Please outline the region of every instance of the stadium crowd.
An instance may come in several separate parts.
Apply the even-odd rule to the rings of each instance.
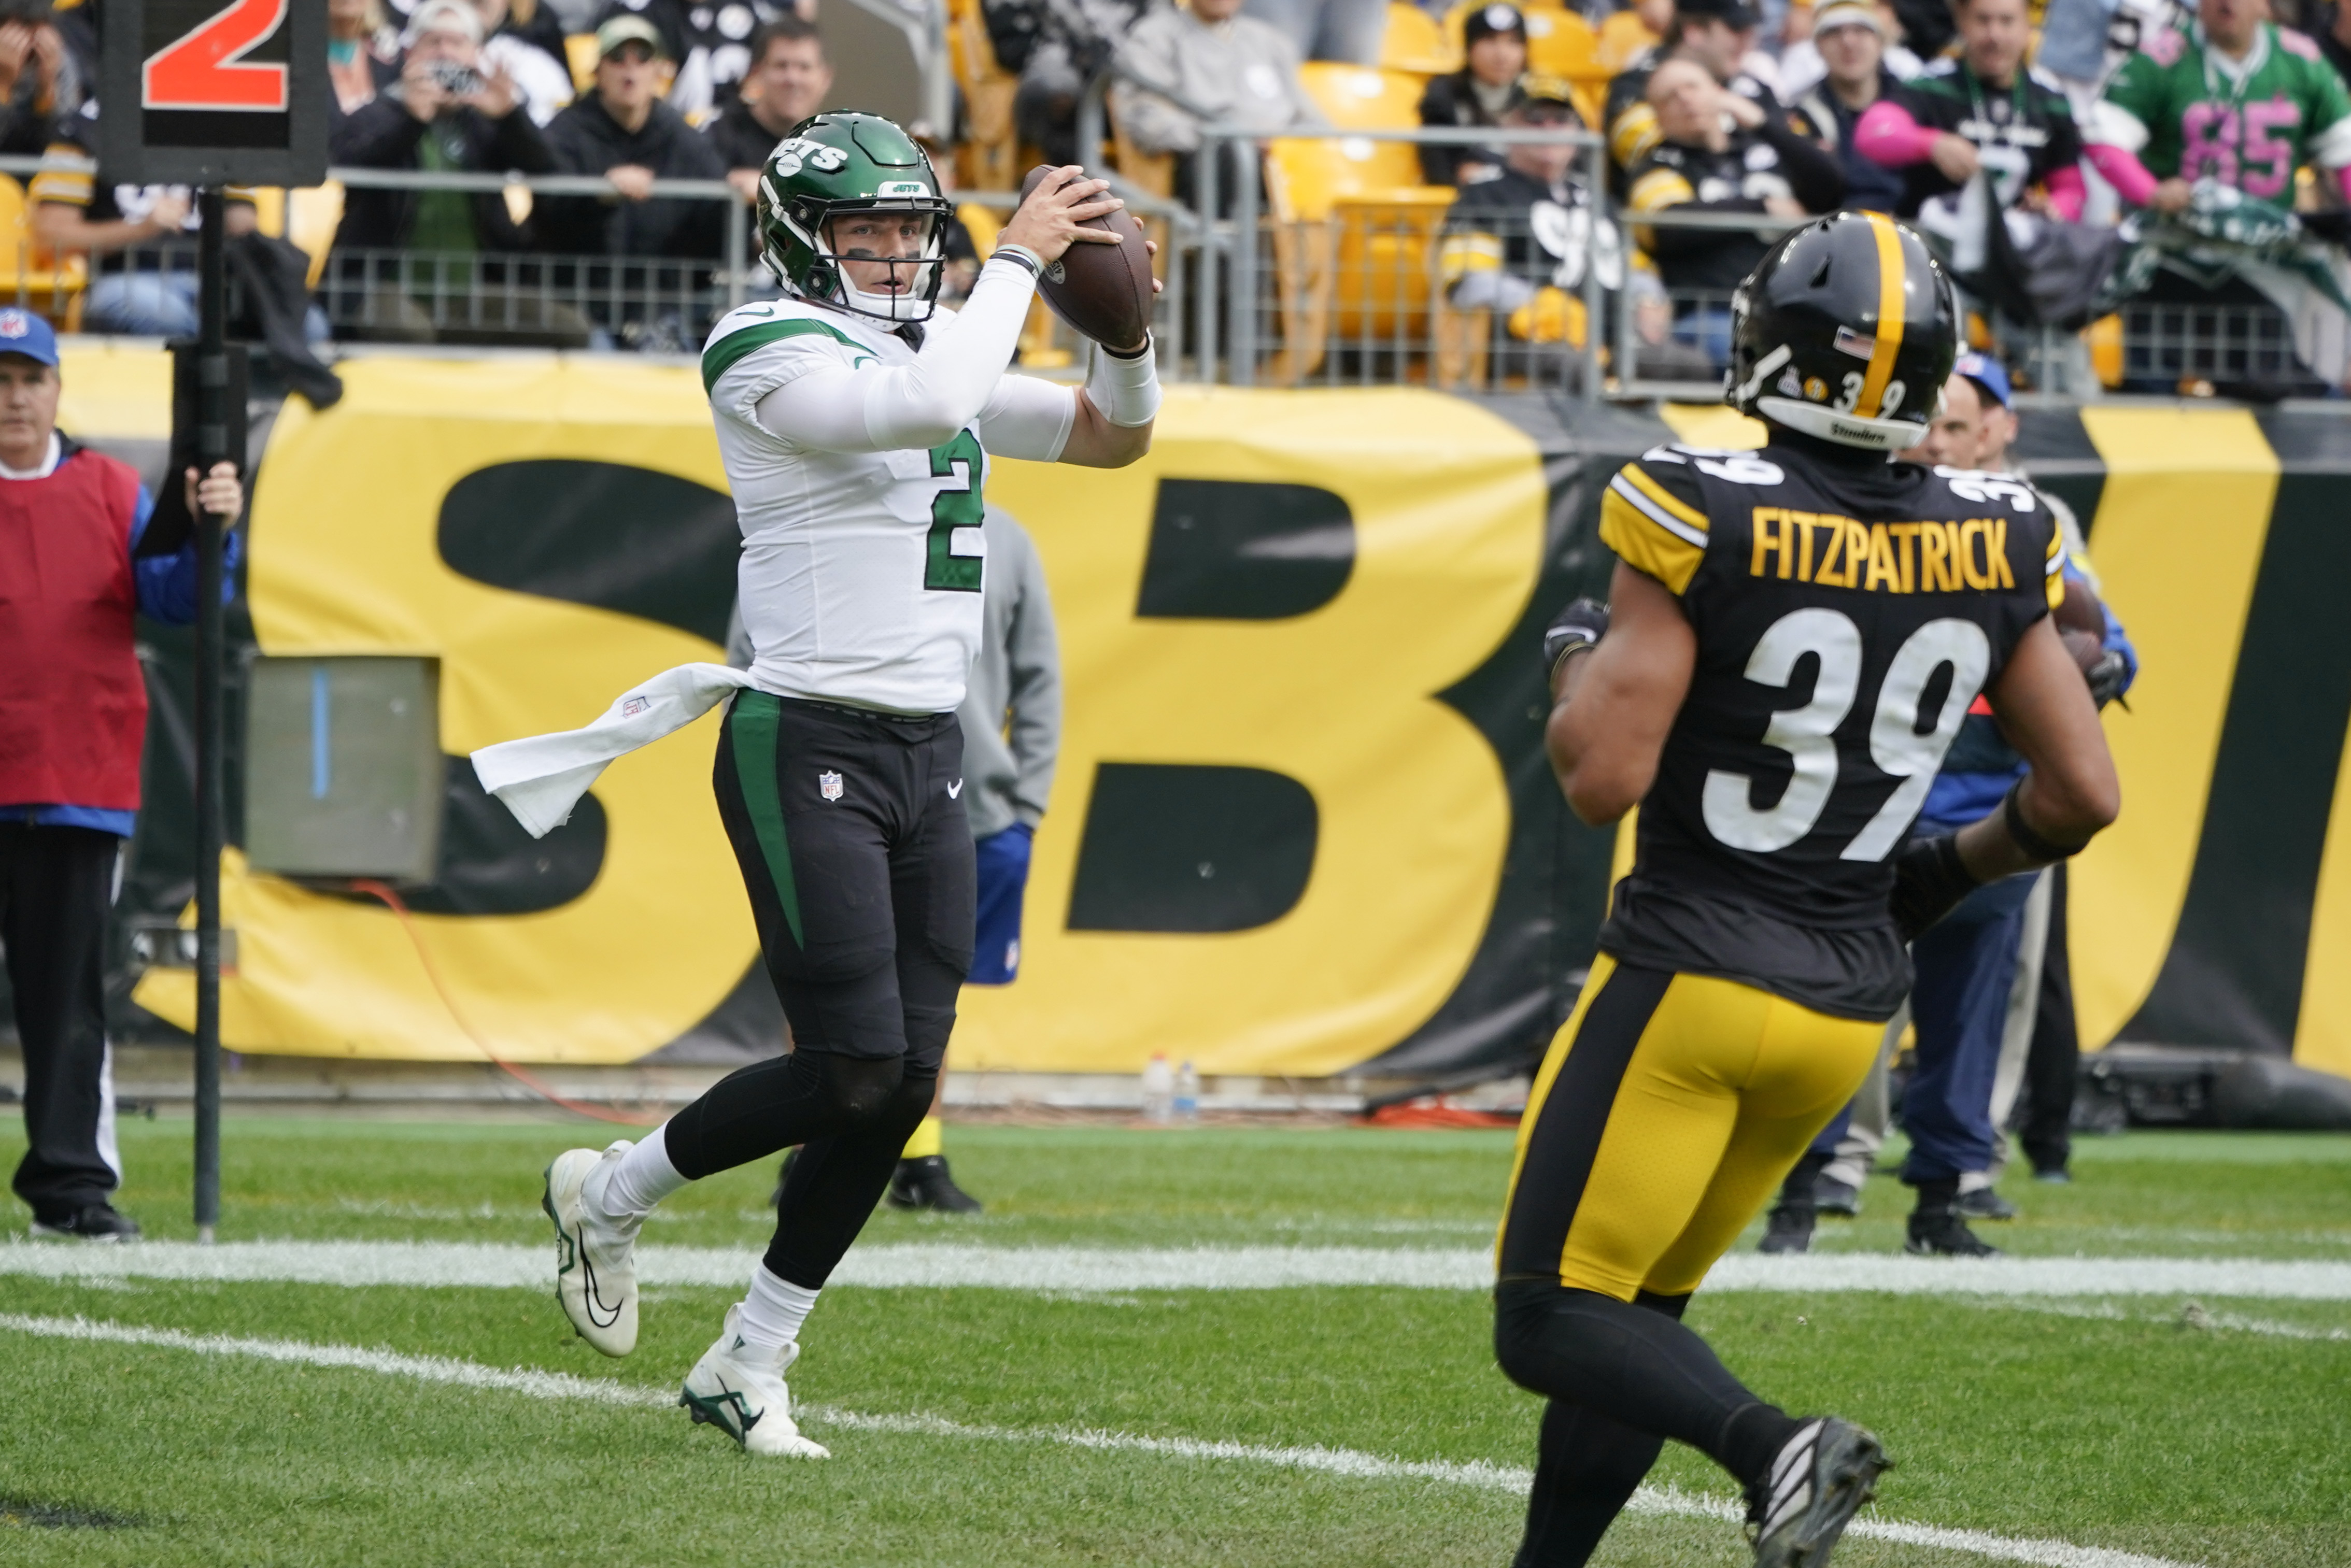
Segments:
[[[2342,390],[2351,235],[2351,20],[2304,0],[1645,0],[1627,7],[1326,0],[952,0],[962,28],[955,122],[918,129],[950,155],[981,139],[982,99],[1004,82],[1010,152],[1071,162],[1085,88],[1106,74],[1121,157],[1163,167],[1159,188],[1190,203],[1207,120],[1272,139],[1367,123],[1332,92],[1381,93],[1430,128],[1555,127],[1603,136],[1611,189],[1598,200],[1581,160],[1454,144],[1414,148],[1420,187],[1458,191],[1431,268],[1455,309],[1489,313],[1505,369],[1588,353],[1580,290],[1589,265],[1611,299],[1626,293],[1643,379],[1692,382],[1720,373],[1728,294],[1781,225],[1836,209],[1888,211],[1928,233],[1970,298],[1978,343],[2020,353],[2030,332],[2078,330],[2130,298],[2282,318],[2294,362],[2226,388],[2260,396]],[[687,347],[701,318],[674,306],[574,308],[584,283],[611,297],[706,290],[726,232],[718,203],[653,194],[655,180],[731,181],[748,202],[758,157],[836,89],[811,0],[328,0],[334,162],[357,169],[601,176],[603,197],[351,188],[330,243],[368,260],[288,256],[331,309],[295,312],[307,337],[486,340],[666,349]],[[90,256],[86,327],[167,336],[191,329],[195,209],[186,192],[115,183],[96,163],[97,31],[106,0],[0,22],[0,152],[52,153],[29,192],[31,238],[55,254]],[[426,298],[488,287],[505,301],[454,335]],[[2138,368],[2130,389],[2171,391],[2183,380]],[[1332,88],[1332,64],[1379,74]],[[253,209],[231,208],[231,233],[252,234]]]

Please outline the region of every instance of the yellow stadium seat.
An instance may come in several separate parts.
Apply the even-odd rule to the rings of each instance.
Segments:
[[[2119,315],[2109,315],[2093,322],[2082,334],[2088,346],[2093,369],[2101,384],[2109,389],[2119,388],[2124,379],[2125,361],[2123,323]]]
[[[246,191],[255,209],[257,231],[269,237],[283,237],[285,233],[286,211],[286,191],[277,187],[249,187]]]
[[[1600,63],[1597,37],[1583,17],[1572,12],[1547,12],[1539,10],[1527,13],[1529,32],[1529,66],[1533,72],[1563,77],[1574,82],[1604,81],[1614,73]]]
[[[1332,222],[1335,230],[1332,336],[1343,344],[1354,340],[1367,347],[1420,345],[1429,340],[1432,278],[1428,259],[1455,193],[1449,187],[1422,187],[1339,198],[1333,206]]]
[[[567,60],[574,83],[576,92],[584,93],[592,86],[598,59],[594,34],[568,35],[565,40]]]
[[[962,174],[974,189],[999,191],[1017,190],[1019,183],[1018,135],[1013,118],[1013,103],[1019,78],[1000,68],[977,4],[964,7],[951,32],[950,45],[964,98],[969,132]]]
[[[79,254],[55,255],[39,246],[31,230],[26,188],[12,177],[0,175],[0,299],[40,311],[68,330],[78,329],[89,276],[88,257]]]
[[[1449,43],[1438,21],[1418,6],[1392,1],[1388,8],[1380,64],[1383,68],[1426,77],[1448,73],[1460,68],[1460,52]]]
[[[344,186],[332,180],[320,186],[297,189],[287,193],[285,229],[285,237],[308,256],[308,284],[314,289],[318,285],[341,220],[345,198]]]
[[[1660,42],[1659,36],[1650,31],[1635,10],[1627,9],[1614,13],[1604,21],[1597,34],[1599,65],[1613,75],[1625,69],[1640,53]]]
[[[1309,62],[1301,68],[1301,86],[1333,125],[1344,130],[1384,129],[1414,129],[1419,124],[1418,105],[1426,85],[1421,78],[1403,72],[1327,62]]]

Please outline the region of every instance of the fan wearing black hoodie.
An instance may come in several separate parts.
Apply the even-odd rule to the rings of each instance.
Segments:
[[[559,167],[566,172],[605,175],[613,189],[611,196],[550,198],[543,203],[537,226],[545,249],[560,254],[716,259],[721,249],[723,213],[717,202],[648,198],[655,179],[724,180],[725,160],[657,95],[664,47],[659,31],[642,17],[625,14],[612,16],[597,32],[599,59],[593,89],[550,122],[545,134]]]

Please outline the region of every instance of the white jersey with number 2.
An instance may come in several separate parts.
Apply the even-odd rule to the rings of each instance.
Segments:
[[[1066,438],[1073,405],[1071,390],[1028,378],[1003,374],[976,417],[958,430],[924,429],[920,415],[899,417],[876,373],[915,368],[917,350],[879,321],[802,301],[787,299],[741,306],[716,323],[704,350],[702,371],[744,542],[739,567],[740,611],[755,653],[751,682],[768,693],[915,714],[948,713],[959,706],[982,632],[983,492],[989,450],[1052,461]],[[943,350],[962,323],[942,309],[925,326],[925,345]],[[928,445],[898,445],[910,433],[941,438]]]

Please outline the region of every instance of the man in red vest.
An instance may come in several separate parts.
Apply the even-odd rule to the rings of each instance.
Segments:
[[[33,1234],[113,1241],[136,1239],[139,1228],[109,1203],[121,1173],[113,1141],[102,988],[106,937],[122,840],[133,831],[148,701],[133,638],[136,614],[175,625],[193,622],[196,607],[194,544],[142,553],[153,501],[131,467],[62,437],[55,428],[60,386],[56,334],[39,315],[0,308],[0,931],[25,1064],[25,1117],[29,1146],[14,1176],[14,1191],[33,1209]],[[244,504],[235,465],[222,463],[200,482],[193,467],[185,474],[189,507],[235,519]]]

